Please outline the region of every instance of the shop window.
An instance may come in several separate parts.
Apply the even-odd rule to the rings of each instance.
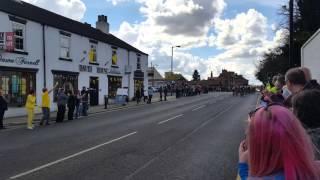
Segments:
[[[66,91],[70,91],[70,90],[74,92],[74,91],[78,90],[78,77],[77,75],[69,74],[53,74],[53,79],[54,83],[52,84],[57,84],[58,82],[58,88],[55,89],[54,94],[54,102],[56,102],[59,89],[63,88]]]
[[[63,58],[70,59],[71,55],[70,57],[70,45],[71,37],[69,36],[65,36],[67,35],[60,34],[60,57]]]
[[[141,56],[139,54],[137,57],[137,70],[141,70]]]
[[[35,90],[36,88],[36,74],[31,72],[26,72],[6,71],[0,71],[0,88],[2,89],[4,96],[8,101],[9,102],[9,106],[15,106],[20,107],[25,105],[27,94],[30,90]]]
[[[97,63],[97,44],[93,43],[90,43],[90,47],[89,58],[89,62],[92,63]]]
[[[122,84],[122,77],[112,76],[108,76],[108,93],[110,98],[115,98],[116,96],[117,89],[123,87],[121,86]]]
[[[117,49],[113,48],[112,51],[112,66],[118,66],[118,60],[117,53]]]
[[[25,24],[21,24],[16,22],[13,22],[13,26],[14,40],[14,46],[16,51],[25,51]]]

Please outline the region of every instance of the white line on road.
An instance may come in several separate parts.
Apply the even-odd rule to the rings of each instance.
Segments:
[[[181,115],[178,115],[169,119],[162,121],[158,123],[160,125],[169,121],[173,120],[182,116],[183,116],[183,114],[179,114]]]
[[[74,154],[60,159],[49,163],[38,167],[28,171],[22,173],[14,176],[10,177],[10,179],[16,179],[21,177],[35,172],[51,166],[67,160],[83,154],[93,150],[97,149],[101,147],[112,143],[128,137],[133,135],[137,133],[138,132],[133,132],[115,139],[109,141],[98,145],[84,150]]]
[[[202,106],[196,108],[191,111],[196,111],[205,107],[206,107],[206,105],[202,105]]]

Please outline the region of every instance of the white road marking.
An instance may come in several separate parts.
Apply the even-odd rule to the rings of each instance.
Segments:
[[[160,125],[169,121],[173,120],[182,116],[183,116],[183,114],[179,114],[181,115],[178,115],[169,119],[162,121],[158,123]]]
[[[202,106],[196,108],[191,111],[196,111],[205,107],[206,107],[206,105],[202,105]]]
[[[74,154],[60,159],[46,164],[33,169],[19,174],[14,176],[10,177],[10,179],[16,179],[27,175],[43,169],[54,165],[67,160],[78,156],[93,150],[97,149],[101,147],[112,143],[128,137],[133,135],[137,133],[138,132],[133,132],[115,139],[109,141],[98,145],[84,150]]]

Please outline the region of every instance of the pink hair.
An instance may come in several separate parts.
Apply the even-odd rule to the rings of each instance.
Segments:
[[[275,105],[277,106],[270,106],[267,110],[263,108],[257,111],[250,121],[248,133],[250,176],[261,177],[271,175],[283,171],[286,179],[289,180],[320,180],[320,167],[316,165],[314,151],[310,138],[301,124],[293,114],[287,109],[281,106]]]

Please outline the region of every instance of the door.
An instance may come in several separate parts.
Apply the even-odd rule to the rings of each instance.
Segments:
[[[91,106],[95,106],[99,104],[99,78],[97,77],[90,77],[90,87],[89,85],[90,89],[89,91],[90,97],[90,104]]]

